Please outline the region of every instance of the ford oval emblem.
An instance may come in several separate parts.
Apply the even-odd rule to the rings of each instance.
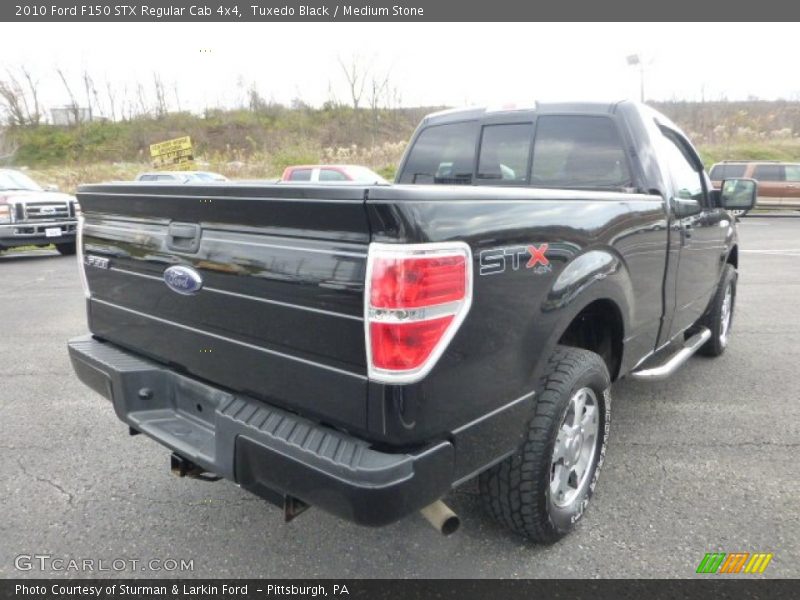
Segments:
[[[178,293],[186,295],[194,294],[202,288],[203,280],[201,276],[197,271],[190,267],[184,266],[172,266],[165,270],[163,275],[166,285],[172,290]]]

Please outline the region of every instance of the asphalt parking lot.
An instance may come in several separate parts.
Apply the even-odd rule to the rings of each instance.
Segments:
[[[452,493],[448,501],[463,519],[460,532],[443,538],[416,515],[385,529],[365,529],[312,510],[286,525],[279,510],[227,482],[207,483],[170,476],[167,451],[144,436],[130,437],[107,401],[89,391],[73,376],[65,348],[66,339],[85,332],[83,300],[74,259],[47,250],[0,255],[0,577],[38,577],[60,573],[16,570],[15,556],[35,554],[70,559],[194,560],[191,573],[142,570],[82,574],[86,576],[303,577],[691,577],[705,552],[770,552],[775,555],[764,577],[800,577],[800,218],[746,218],[741,226],[740,283],[731,346],[721,359],[694,358],[670,380],[656,385],[624,380],[614,387],[614,420],[607,459],[594,500],[581,527],[571,536],[552,547],[533,546],[486,519],[472,488]]]

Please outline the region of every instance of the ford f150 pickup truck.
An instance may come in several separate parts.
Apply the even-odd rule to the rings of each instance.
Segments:
[[[51,190],[45,190],[24,173],[9,169],[0,169],[0,251],[14,247],[32,245],[45,246],[53,243],[61,254],[69,255],[75,253],[77,218],[81,210],[74,197]]]
[[[697,351],[720,356],[730,340],[739,256],[735,222],[727,210],[751,208],[757,192],[753,180],[726,180],[714,191],[693,146],[673,123],[642,104],[624,102],[613,104],[539,104],[527,110],[453,110],[426,117],[412,138],[394,185],[191,185],[104,184],[81,186],[80,264],[91,334],[68,342],[72,362],[80,379],[109,400],[132,434],[143,433],[172,450],[172,470],[181,475],[227,479],[283,507],[287,520],[312,505],[363,525],[384,526],[420,509],[446,533],[459,524],[441,500],[452,489],[476,478],[487,512],[511,529],[539,542],[553,542],[576,526],[593,494],[610,435],[610,384],[625,375],[653,381],[665,377]]]

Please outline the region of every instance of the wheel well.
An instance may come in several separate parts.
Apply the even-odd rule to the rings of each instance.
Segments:
[[[733,247],[728,255],[727,259],[727,263],[728,263],[734,266],[734,268],[738,269],[738,246],[733,246]]]
[[[618,374],[622,356],[623,338],[623,320],[619,309],[615,303],[609,300],[596,300],[584,308],[572,321],[559,340],[558,344],[586,349],[596,353],[602,357],[606,364],[612,381],[616,379]]]

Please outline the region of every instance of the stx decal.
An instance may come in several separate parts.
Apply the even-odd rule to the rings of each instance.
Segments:
[[[547,242],[539,245],[514,246],[497,248],[480,251],[480,275],[490,275],[505,272],[509,267],[514,271],[519,270],[523,262],[526,269],[533,269],[534,273],[541,274],[550,272],[552,267],[546,255],[548,248]]]

